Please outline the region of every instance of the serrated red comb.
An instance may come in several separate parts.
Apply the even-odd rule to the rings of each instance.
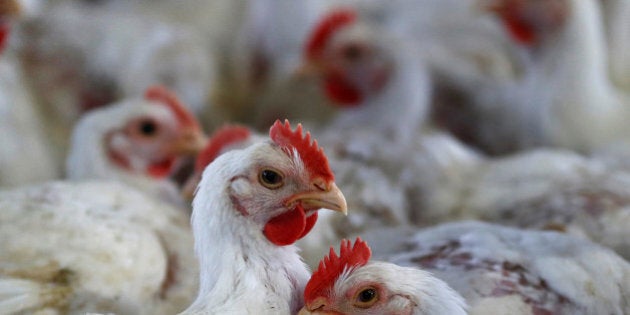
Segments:
[[[246,127],[238,125],[224,125],[215,131],[212,135],[207,145],[199,154],[195,163],[195,172],[202,172],[205,168],[209,164],[220,155],[221,151],[227,146],[241,142],[249,138],[251,134],[250,130]]]
[[[167,106],[171,109],[176,116],[178,120],[182,126],[188,126],[192,127],[199,128],[199,124],[197,120],[194,116],[177,97],[176,94],[165,87],[160,85],[156,85],[148,88],[145,92],[145,98],[146,100],[158,102]]]
[[[292,155],[292,151],[295,149],[313,178],[319,177],[329,183],[334,181],[334,175],[331,169],[327,158],[322,148],[318,146],[317,140],[311,141],[310,131],[303,134],[302,124],[298,124],[296,130],[292,131],[289,121],[285,120],[284,124],[279,121],[281,120],[277,120],[270,129],[269,135],[273,142],[282,147],[288,155]]]
[[[322,18],[318,24],[314,28],[305,47],[305,53],[307,58],[312,59],[316,59],[321,56],[327,44],[330,40],[335,32],[341,28],[353,22],[357,19],[357,15],[354,10],[347,8],[340,8],[330,12]]]
[[[307,302],[312,301],[319,297],[328,295],[340,275],[346,270],[366,265],[371,256],[371,250],[365,241],[358,237],[355,242],[353,247],[351,240],[341,240],[340,255],[337,256],[332,245],[328,256],[321,260],[318,267],[305,287],[304,295]]]

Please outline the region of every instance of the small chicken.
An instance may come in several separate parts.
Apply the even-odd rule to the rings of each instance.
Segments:
[[[3,254],[0,258],[0,314],[86,314],[86,312],[111,313],[123,315],[142,314],[164,315],[178,313],[190,303],[197,289],[198,273],[188,215],[176,208],[162,203],[129,186],[114,182],[83,181],[79,182],[55,182],[0,192],[0,250]]]
[[[303,134],[301,124],[293,131],[288,121],[283,124],[278,121],[271,128],[269,134],[270,140],[254,144],[243,149],[229,151],[219,156],[205,169],[193,202],[192,226],[195,238],[195,249],[200,263],[200,288],[196,300],[183,314],[245,313],[268,314],[283,314],[296,313],[303,304],[303,288],[310,275],[297,252],[297,247],[293,244],[309,232],[317,220],[317,210],[324,208],[346,213],[346,201],[334,182],[334,177],[323,151],[311,137],[309,133]]]
[[[181,158],[188,155],[194,155],[206,145],[206,138],[195,117],[185,107],[172,92],[161,86],[155,86],[147,89],[143,99],[131,98],[101,109],[95,110],[86,115],[78,122],[73,134],[71,150],[67,160],[67,176],[71,179],[110,179],[125,182],[153,196],[177,203],[180,198],[175,185],[169,178],[180,164]]]
[[[370,261],[371,251],[366,242],[358,238],[353,245],[348,239],[341,242],[340,253],[338,257],[332,247],[328,256],[321,261],[318,268],[313,274],[305,289],[305,298],[306,306],[300,311],[299,315],[317,314],[341,314],[345,315],[360,314],[385,314],[414,315],[445,314],[462,315],[466,314],[466,304],[463,298],[443,281],[425,271],[413,268],[401,267],[390,263]]]
[[[630,311],[630,264],[610,250],[601,246],[556,232],[530,231],[477,222],[457,222],[420,230],[410,229],[375,230],[364,234],[365,238],[371,245],[375,258],[403,266],[416,267],[430,272],[447,283],[467,300],[471,314],[626,314]]]

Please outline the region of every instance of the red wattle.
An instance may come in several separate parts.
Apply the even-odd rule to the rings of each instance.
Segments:
[[[7,43],[10,32],[10,24],[4,21],[0,21],[0,54],[3,51]]]
[[[270,242],[278,246],[282,246],[289,245],[294,243],[305,234],[304,232],[307,226],[307,221],[304,209],[299,204],[296,208],[273,218],[267,222],[264,228],[263,233]]]
[[[316,212],[315,211],[312,215],[306,218],[306,224],[304,230],[300,236],[299,239],[300,239],[307,235],[312,229],[316,223],[318,217],[318,213]]]
[[[173,158],[168,158],[160,162],[149,165],[147,172],[149,176],[159,179],[164,178],[170,175],[173,170],[174,166],[175,166],[176,158],[172,157]]]
[[[515,40],[520,43],[526,45],[530,45],[535,43],[537,39],[536,33],[532,27],[527,23],[516,17],[508,17],[505,19],[505,23],[510,33]]]
[[[362,100],[362,96],[359,90],[346,80],[342,75],[332,74],[327,76],[325,80],[325,90],[328,97],[335,102],[344,107],[354,107],[359,105]]]

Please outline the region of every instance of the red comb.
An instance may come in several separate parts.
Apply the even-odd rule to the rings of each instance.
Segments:
[[[288,154],[292,154],[293,148],[297,151],[303,162],[307,170],[311,173],[312,177],[320,177],[327,182],[334,182],[334,175],[330,167],[327,159],[322,148],[318,146],[317,140],[311,141],[311,136],[309,131],[304,136],[302,125],[298,123],[296,130],[292,131],[289,121],[286,119],[283,125],[279,119],[274,124],[270,129],[269,135],[273,142],[282,147]]]
[[[314,59],[320,56],[334,33],[339,29],[355,21],[357,17],[356,11],[348,8],[341,8],[330,12],[325,16],[320,21],[315,27],[307,43],[305,52],[307,57],[310,59]]]
[[[341,240],[340,255],[337,256],[332,246],[330,249],[329,255],[323,258],[320,262],[318,267],[305,287],[304,295],[306,301],[312,301],[321,296],[327,296],[335,282],[342,273],[348,269],[366,265],[371,256],[371,250],[365,241],[358,237],[353,246],[350,240]]]
[[[213,133],[207,145],[198,156],[195,163],[195,171],[200,172],[216,158],[226,146],[243,141],[249,138],[251,134],[250,130],[244,126],[234,125],[224,125]]]
[[[159,85],[155,85],[148,88],[145,92],[145,99],[151,101],[155,101],[163,104],[169,107],[175,114],[179,122],[184,126],[199,127],[199,125],[196,119],[193,115],[183,104],[174,93],[167,88],[163,86]]]

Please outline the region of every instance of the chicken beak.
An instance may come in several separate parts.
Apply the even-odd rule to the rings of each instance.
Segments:
[[[335,211],[338,211],[347,216],[347,204],[344,196],[340,189],[336,185],[334,182],[326,189],[296,194],[287,200],[287,205],[291,205],[299,203],[306,209],[319,209],[323,208]]]
[[[323,67],[318,63],[313,61],[305,60],[299,67],[295,69],[293,73],[293,77],[297,79],[305,79],[318,76],[323,72]]]
[[[195,155],[205,148],[208,140],[204,133],[197,127],[192,127],[184,130],[171,144],[172,152],[178,155]]]

